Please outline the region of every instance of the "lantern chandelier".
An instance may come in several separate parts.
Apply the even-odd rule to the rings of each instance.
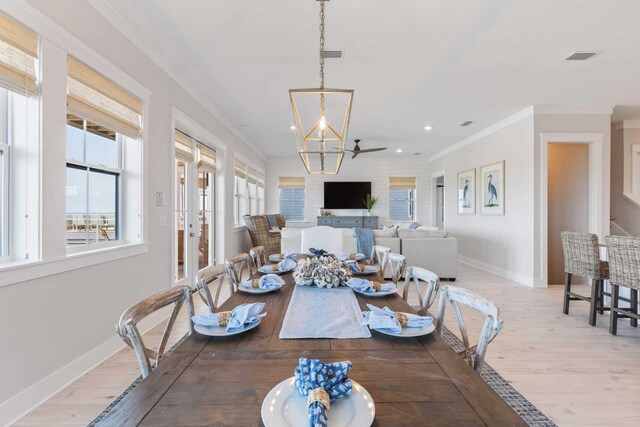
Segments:
[[[304,164],[308,174],[338,174],[345,152],[344,142],[346,141],[353,95],[353,89],[333,89],[324,87],[325,75],[324,70],[325,18],[325,2],[330,0],[315,0],[320,2],[320,44],[319,48],[320,82],[320,88],[296,89],[289,90],[295,126],[297,150]]]

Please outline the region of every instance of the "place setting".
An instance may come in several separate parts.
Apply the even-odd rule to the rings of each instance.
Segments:
[[[369,275],[378,273],[378,267],[372,265],[368,265],[357,261],[358,260],[352,260],[350,259],[342,262],[350,269],[352,274],[357,275]]]
[[[238,286],[238,290],[249,294],[263,294],[276,291],[280,289],[286,283],[279,275],[270,273],[262,276],[258,279],[253,279],[240,282]]]
[[[397,291],[397,286],[392,282],[387,282],[373,281],[357,277],[351,277],[345,284],[353,290],[353,291],[369,297],[381,297],[393,294]]]
[[[340,261],[350,261],[348,260],[356,261],[360,261],[365,259],[367,255],[360,253],[348,253],[343,251],[338,254],[337,257]]]
[[[296,260],[298,254],[295,252],[289,252],[285,253],[273,254],[269,255],[268,260],[273,263],[278,263],[286,259]]]
[[[216,313],[204,313],[192,316],[192,320],[194,324],[194,328],[199,334],[210,336],[230,336],[240,334],[250,330],[258,326],[267,313],[262,313],[266,303],[259,302],[255,303],[242,304],[229,311],[224,311]]]
[[[435,325],[431,316],[420,316],[412,313],[400,312],[395,312],[387,307],[380,308],[369,304],[366,306],[371,310],[363,312],[364,322],[370,329],[388,335],[398,337],[416,337],[431,334],[435,329]]]
[[[294,270],[297,264],[295,260],[290,258],[285,258],[277,263],[265,265],[258,267],[257,272],[264,274],[283,274]]]

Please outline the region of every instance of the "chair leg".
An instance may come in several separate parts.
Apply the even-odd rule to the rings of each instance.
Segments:
[[[569,305],[570,301],[569,297],[569,293],[571,289],[571,277],[572,277],[571,273],[566,273],[565,288],[564,296],[563,311],[564,314],[569,314]]]
[[[638,291],[634,289],[631,289],[630,296],[630,307],[631,313],[637,315],[638,313]],[[637,327],[638,323],[638,319],[631,317],[630,320],[630,325],[633,327]]]
[[[599,280],[594,279],[592,282],[591,294],[590,305],[589,323],[592,327],[596,325],[596,318],[598,302],[599,288]]]
[[[611,298],[610,321],[609,332],[614,335],[618,334],[617,333],[618,311],[617,313],[618,307],[619,288],[617,285],[611,284]]]
[[[598,303],[599,307],[598,313],[602,315],[604,314],[604,280],[600,280],[599,283]]]

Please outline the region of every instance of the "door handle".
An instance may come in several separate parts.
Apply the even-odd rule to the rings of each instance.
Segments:
[[[189,237],[195,237],[195,233],[194,232],[190,232],[189,235]]]

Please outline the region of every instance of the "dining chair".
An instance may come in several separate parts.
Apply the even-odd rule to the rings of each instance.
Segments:
[[[403,299],[408,303],[408,292],[411,285],[411,281],[413,280],[418,295],[419,305],[418,315],[426,316],[428,310],[435,301],[440,285],[439,277],[435,273],[420,267],[410,266],[406,269],[405,276],[405,282],[403,292]],[[426,287],[424,297],[421,291],[420,281],[426,282]]]
[[[192,295],[190,287],[186,286],[177,286],[157,293],[133,305],[124,311],[116,325],[116,332],[123,340],[129,346],[134,350],[140,367],[143,379],[147,377],[152,369],[156,368],[164,357],[166,345],[173,326],[182,306],[186,300],[188,327],[189,336],[193,333],[193,326],[191,318],[194,314]],[[146,347],[141,334],[137,327],[139,322],[151,314],[174,303],[173,310],[165,326],[157,351]]]
[[[399,281],[405,273],[406,263],[406,257],[403,255],[390,252],[386,254],[387,261],[387,265],[391,272],[391,278],[392,282],[396,285],[396,290]]]
[[[609,266],[608,262],[600,260],[600,252],[597,234],[562,231],[561,236],[563,249],[565,270],[566,275],[563,308],[563,314],[569,314],[569,301],[578,300],[590,302],[589,323],[592,327],[596,325],[596,315],[598,311],[602,313],[610,308],[604,306],[604,281],[609,279]],[[582,276],[591,279],[591,296],[587,296],[576,293],[571,290],[572,275]]]
[[[378,245],[373,245],[370,257],[370,265],[378,265],[379,274],[383,278],[385,277],[387,261],[388,259],[387,257],[391,250],[389,247],[382,246]]]
[[[315,226],[317,227],[303,228],[301,232],[301,253],[309,253],[309,249],[312,248],[325,250],[328,254],[338,254],[343,251],[344,243],[343,244],[344,229],[325,226]]]
[[[254,271],[258,271],[256,270],[267,263],[267,257],[266,250],[264,246],[258,246],[251,248],[249,253],[253,266]]]
[[[250,277],[254,273],[251,260],[249,255],[245,253],[241,253],[228,257],[225,262],[227,278],[230,295],[237,291],[239,283],[242,281],[244,270],[246,269]]]
[[[451,302],[463,340],[464,350],[457,353],[478,373],[481,372],[487,348],[489,344],[496,337],[503,327],[503,322],[499,315],[499,309],[494,303],[468,289],[447,285],[442,287],[440,294],[437,322],[438,334],[442,336],[444,324],[445,309],[447,301]],[[471,346],[470,345],[465,323],[459,305],[461,304],[473,309],[484,315],[485,319],[478,343],[477,345]]]
[[[226,265],[222,264],[223,265],[209,266],[199,271],[196,277],[196,291],[207,305],[210,313],[214,313],[218,306],[218,303],[220,291],[226,279]],[[212,297],[210,286],[215,283],[215,296]]]
[[[609,332],[615,336],[617,333],[617,324],[619,318],[630,318],[630,326],[637,327],[639,317],[638,312],[638,291],[640,287],[640,237],[614,236],[606,236],[605,238],[607,245],[611,291],[610,322]],[[620,285],[630,289],[629,308],[622,308],[618,307],[620,298],[619,291]]]

